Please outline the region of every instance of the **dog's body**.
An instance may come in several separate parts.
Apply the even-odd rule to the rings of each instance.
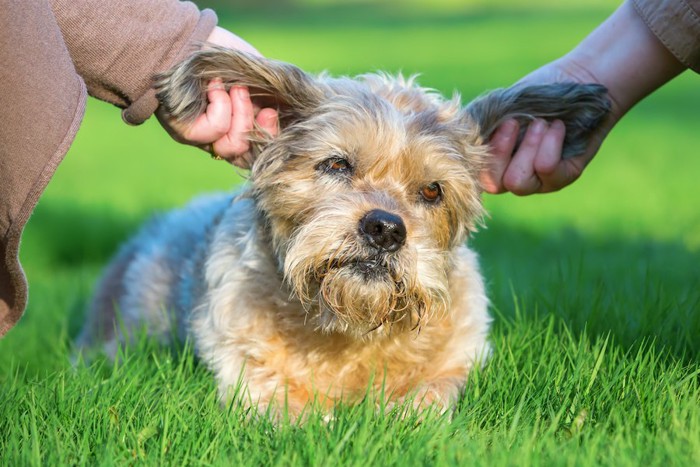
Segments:
[[[448,102],[408,81],[370,74],[354,80],[312,77],[291,66],[218,49],[199,54],[162,78],[160,98],[175,117],[189,118],[201,110],[204,82],[223,73],[225,82],[244,84],[275,100],[280,109],[282,131],[278,139],[261,142],[249,185],[240,195],[203,199],[154,221],[126,245],[108,269],[99,288],[81,340],[83,345],[94,345],[100,338],[111,348],[126,337],[115,333],[114,316],[116,308],[127,332],[145,326],[151,335],[167,341],[177,328],[180,338],[191,336],[199,356],[215,373],[223,400],[242,382],[247,391],[246,402],[288,411],[293,418],[312,400],[328,408],[341,399],[351,401],[364,396],[371,384],[394,402],[410,397],[417,404],[436,404],[445,409],[453,406],[471,368],[489,356],[487,299],[475,255],[463,244],[481,215],[478,175],[488,151],[481,130],[494,124],[493,119],[525,115],[512,103],[503,113],[482,100],[476,107],[478,113],[491,114],[487,123],[454,99]],[[600,90],[577,90],[576,103],[595,94],[600,106]],[[572,104],[560,98],[558,106],[570,113]],[[588,112],[594,103],[578,104]]]
[[[105,275],[101,290],[110,290],[117,281],[128,284],[116,305],[126,328],[145,326],[153,337],[167,343],[178,329],[179,338],[193,337],[199,357],[215,372],[222,397],[231,388],[237,388],[241,376],[249,392],[249,402],[265,407],[270,403],[281,409],[286,404],[291,415],[297,415],[311,399],[327,407],[342,397],[349,401],[365,395],[372,380],[394,399],[416,394],[425,403],[436,401],[446,407],[454,403],[472,365],[488,354],[487,334],[489,321],[486,297],[474,254],[465,247],[459,247],[450,255],[449,290],[450,311],[422,323],[419,330],[408,314],[400,321],[372,330],[380,321],[382,310],[366,310],[377,315],[374,321],[367,315],[367,325],[349,333],[332,327],[316,309],[307,310],[285,283],[258,217],[255,203],[249,198],[236,199],[230,195],[197,200],[187,207],[153,221],[122,250]],[[96,305],[104,312],[114,309],[108,292]],[[101,323],[103,333],[110,334],[112,323],[108,320]],[[107,341],[114,346],[117,335]]]

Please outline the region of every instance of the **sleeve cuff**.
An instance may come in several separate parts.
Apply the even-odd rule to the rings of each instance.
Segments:
[[[168,62],[168,68],[178,62],[197,49],[203,44],[217,25],[217,17],[214,11],[209,9],[204,9],[201,13],[200,17],[185,46],[172,56]],[[151,85],[138,99],[122,111],[122,118],[124,122],[130,125],[139,125],[146,121],[156,110],[159,104],[156,98],[156,91]],[[155,71],[158,72],[165,71],[165,69]]]
[[[633,0],[632,3],[634,8],[653,33],[668,50],[682,63],[696,72],[700,74],[700,17],[687,0],[663,0],[659,1],[641,0]]]

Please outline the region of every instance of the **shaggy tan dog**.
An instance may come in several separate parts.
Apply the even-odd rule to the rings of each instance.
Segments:
[[[446,410],[454,405],[472,367],[483,363],[489,354],[487,299],[475,255],[464,243],[482,215],[478,174],[489,154],[484,139],[504,118],[561,118],[568,126],[567,153],[580,151],[587,135],[608,111],[604,88],[572,84],[497,91],[463,108],[457,97],[449,100],[400,77],[372,73],[352,79],[309,75],[294,66],[229,50],[209,49],[198,53],[162,77],[158,85],[161,102],[174,118],[191,119],[206,105],[205,89],[207,81],[218,76],[227,84],[250,85],[253,95],[280,109],[281,133],[273,140],[258,139],[250,183],[238,194],[206,198],[152,221],[124,247],[107,270],[97,292],[80,343],[87,346],[102,342],[109,353],[139,327],[166,343],[173,335],[192,338],[198,355],[216,375],[222,400],[229,400],[232,389],[244,384],[243,402],[278,414],[285,410],[295,418],[311,400],[328,410],[339,400],[352,401],[364,397],[372,384],[393,403],[410,398],[416,406],[435,404]]]

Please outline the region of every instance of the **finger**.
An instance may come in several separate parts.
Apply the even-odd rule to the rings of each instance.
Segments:
[[[519,127],[518,121],[511,119],[502,123],[494,133],[491,138],[489,144],[490,147],[488,165],[480,174],[480,180],[483,188],[486,192],[494,194],[501,193],[506,191],[502,181],[503,175],[511,160],[514,148],[517,142]]]
[[[260,109],[253,103],[253,110],[256,115],[255,120],[257,124],[256,132],[260,137],[267,138],[273,138],[279,133],[278,116],[277,111],[271,108]],[[253,156],[249,150],[228,160],[233,164],[244,169],[250,169],[253,163]]]
[[[271,108],[267,108],[260,110],[257,114],[256,121],[260,129],[263,133],[263,136],[275,137],[279,132],[278,118],[278,114],[276,110]]]
[[[185,132],[185,137],[193,143],[206,144],[217,140],[224,136],[228,130],[231,123],[231,114],[232,104],[231,99],[224,87],[221,79],[216,79],[211,81],[207,91],[208,104],[206,109]]]
[[[556,191],[571,183],[577,178],[581,171],[572,170],[571,161],[562,160],[561,158],[566,128],[563,122],[556,120],[550,126],[543,136],[539,150],[534,163],[535,171],[542,184],[540,188],[540,192],[549,192]]]
[[[540,147],[534,162],[535,170],[538,175],[548,175],[555,171],[562,158],[562,151],[566,128],[564,124],[561,120],[555,120],[544,133]]]
[[[503,183],[506,189],[517,195],[523,196],[537,192],[541,186],[541,182],[535,173],[534,162],[540,147],[545,132],[547,128],[547,123],[543,120],[539,119],[535,119],[529,126],[522,141],[511,162],[505,172],[503,178]]]
[[[237,157],[242,155],[249,150],[249,133],[253,129],[254,115],[253,105],[247,87],[235,86],[230,89],[230,94],[232,105],[231,124],[225,136],[214,143],[214,150],[223,157],[229,159]]]

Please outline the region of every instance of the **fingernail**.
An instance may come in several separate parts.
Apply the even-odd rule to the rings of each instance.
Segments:
[[[220,78],[216,78],[216,79],[211,80],[208,85],[208,90],[220,90],[218,89],[224,90],[225,88],[221,79]]]
[[[249,99],[249,92],[247,87],[243,86],[239,86],[238,88],[237,86],[237,92],[240,98],[243,99]]]
[[[517,120],[513,119],[507,119],[503,124],[504,130],[508,132],[512,132],[513,131],[517,128],[518,124]]]
[[[563,121],[558,119],[552,122],[551,127],[555,127],[556,125],[556,129],[565,129],[565,125]]]
[[[544,120],[540,119],[536,119],[532,122],[531,127],[533,132],[537,133],[541,133],[545,130],[546,126],[546,122]]]

